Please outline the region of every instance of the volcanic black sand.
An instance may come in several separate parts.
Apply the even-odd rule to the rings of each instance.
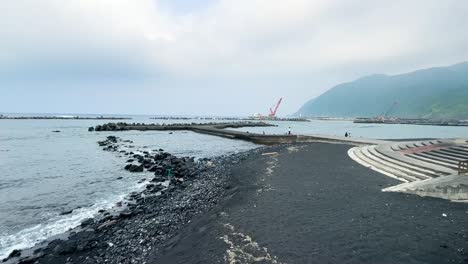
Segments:
[[[261,148],[245,153],[195,164],[188,160],[166,156],[164,162],[182,164],[192,177],[180,172],[184,180],[162,192],[161,196],[150,196],[159,189],[158,185],[149,185],[146,199],[138,198],[135,204],[119,215],[85,223],[82,231],[73,233],[68,241],[55,240],[43,249],[36,252],[38,256],[27,259],[25,263],[306,263],[468,263],[468,204],[454,203],[444,200],[397,193],[385,193],[380,190],[399,183],[397,181],[357,164],[347,156],[347,151],[351,146],[339,144],[315,143],[304,145],[285,145]],[[113,150],[115,146],[111,145],[105,150]]]
[[[286,146],[277,148],[278,154],[258,155],[241,163],[232,170],[232,176],[238,189],[235,195],[204,216],[200,217],[167,243],[165,249],[151,259],[148,263],[468,263],[468,204],[454,203],[445,200],[395,193],[383,193],[381,189],[398,183],[397,181],[366,168],[352,161],[346,153],[350,146],[335,144],[318,143],[302,146]]]

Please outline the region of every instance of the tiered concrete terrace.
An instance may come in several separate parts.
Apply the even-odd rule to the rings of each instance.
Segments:
[[[390,177],[400,180],[403,184],[384,189],[384,191],[394,191],[412,193],[427,196],[431,196],[455,200],[468,200],[468,177],[459,171],[459,163],[468,160],[468,141],[465,139],[448,139],[446,140],[433,140],[389,143],[351,148],[348,152],[349,156],[357,162],[363,165]]]

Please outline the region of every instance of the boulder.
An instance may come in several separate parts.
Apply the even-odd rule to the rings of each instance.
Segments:
[[[66,210],[60,213],[60,215],[67,215],[72,213],[73,211],[73,209],[69,209],[71,210]]]
[[[141,165],[127,164],[125,167],[125,169],[131,172],[142,172],[144,171],[144,167]]]
[[[81,227],[85,227],[90,225],[94,223],[94,219],[90,218],[87,219],[86,218],[83,222],[82,220]]]
[[[133,215],[133,212],[127,208],[120,212],[120,217],[124,218],[129,217]]]
[[[14,250],[8,255],[8,259],[14,258],[16,257],[20,257],[21,255],[21,250],[16,249]]]

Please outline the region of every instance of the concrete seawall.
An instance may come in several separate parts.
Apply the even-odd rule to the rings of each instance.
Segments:
[[[198,133],[221,137],[231,139],[244,140],[258,144],[271,145],[285,143],[294,143],[298,142],[298,135],[267,135],[252,133],[230,130],[226,128],[258,127],[270,127],[274,125],[263,122],[232,122],[230,123],[219,123],[197,124],[174,124],[168,125],[146,124],[109,123],[101,126],[91,127],[90,126],[89,131],[126,131],[130,130],[147,131],[177,131],[186,130]]]

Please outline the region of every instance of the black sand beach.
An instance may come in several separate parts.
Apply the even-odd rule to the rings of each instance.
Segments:
[[[233,176],[237,181],[239,191],[215,210],[187,226],[179,236],[171,240],[163,254],[154,256],[151,263],[431,263],[468,263],[468,204],[450,203],[445,200],[393,193],[384,193],[379,190],[398,182],[355,163],[346,155],[347,145],[317,143],[308,145],[278,148],[279,155],[258,156],[242,163],[233,170]]]
[[[445,200],[394,193],[383,193],[380,189],[397,184],[397,181],[368,169],[352,161],[347,155],[347,151],[351,146],[339,144],[315,143],[303,145],[286,145],[263,148],[246,153],[209,162],[198,175],[183,185],[166,192],[161,196],[149,198],[129,214],[122,215],[111,222],[92,223],[76,234],[67,242],[55,241],[42,252],[43,256],[25,263],[468,263],[468,204],[454,203]]]

